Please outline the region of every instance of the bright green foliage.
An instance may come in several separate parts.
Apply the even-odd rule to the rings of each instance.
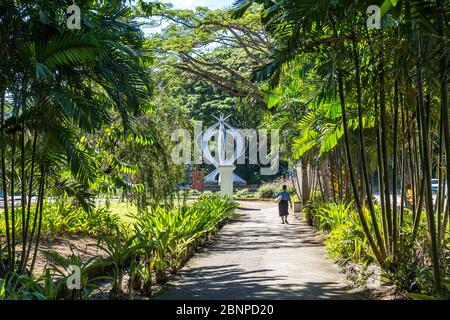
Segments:
[[[91,187],[101,194],[103,198],[108,199],[113,195],[121,194],[123,199],[130,201],[140,209],[144,209],[148,206],[156,206],[160,204],[172,205],[174,194],[174,186],[184,179],[185,168],[173,163],[170,152],[174,148],[170,137],[174,130],[188,127],[179,111],[177,106],[163,104],[159,106],[148,105],[146,112],[133,119],[133,131],[128,131],[124,129],[120,121],[116,121],[92,135],[87,135],[86,139],[96,151],[96,157],[104,174]]]
[[[168,26],[162,29],[161,33],[153,34],[149,40],[149,44],[154,50],[156,56],[154,69],[154,76],[156,84],[154,101],[158,105],[174,105],[179,107],[189,121],[202,121],[205,129],[216,122],[214,117],[222,113],[227,116],[230,124],[237,128],[248,129],[261,129],[264,115],[261,111],[265,106],[265,98],[260,85],[249,80],[252,70],[259,67],[267,61],[267,53],[270,47],[270,41],[261,25],[257,9],[247,12],[242,18],[233,19],[227,10],[210,10],[198,7],[195,11],[166,9],[153,13],[167,20]],[[236,173],[250,184],[258,184],[273,177],[260,176],[260,165],[236,165]],[[193,170],[201,169],[210,172],[213,167],[205,164],[195,164]],[[282,164],[280,172],[284,169]]]
[[[249,189],[240,189],[242,190],[238,190],[235,194],[235,199],[255,199],[259,197],[259,193],[254,193],[249,191]]]
[[[264,199],[268,199],[275,198],[278,193],[282,191],[282,186],[285,185],[288,187],[287,190],[291,195],[295,195],[295,189],[291,183],[289,181],[285,180],[275,180],[275,181],[268,183],[264,183],[263,185],[259,187],[258,192],[258,197]]]
[[[330,203],[316,209],[315,218],[317,222],[317,227],[321,230],[328,231],[336,229],[337,227],[341,225],[353,215],[352,208],[353,204],[335,203]]]
[[[270,184],[265,184],[258,189],[258,194],[260,198],[275,198],[276,193],[277,195],[277,190],[274,189],[273,186],[269,185]]]
[[[345,263],[351,261],[355,263],[364,263],[373,262],[373,258],[370,254],[370,250],[362,229],[354,219],[347,221],[335,227],[326,238],[325,243],[328,253],[331,258],[335,259],[341,263]]]
[[[46,209],[44,213],[46,218],[43,222],[43,231],[52,236],[57,236],[63,234],[76,234],[96,236],[110,233],[114,228],[120,224],[120,218],[116,215],[113,214],[105,208],[100,208],[87,212],[81,209],[77,209],[70,207],[61,211],[57,208],[51,207]]]
[[[381,27],[377,30],[367,27],[367,8],[374,3],[367,1],[344,1],[310,0],[301,1],[237,0],[235,6],[235,17],[240,17],[253,7],[264,8],[260,18],[273,42],[270,60],[264,67],[255,70],[256,80],[269,80],[274,88],[269,93],[267,104],[270,111],[269,125],[287,130],[284,152],[294,164],[301,157],[303,173],[309,168],[313,172],[310,181],[318,178],[323,195],[337,202],[353,202],[366,238],[379,266],[394,275],[404,267],[414,275],[419,273],[409,267],[406,256],[411,260],[421,255],[423,247],[428,256],[427,273],[432,268],[433,295],[437,297],[449,297],[443,279],[448,277],[445,258],[448,254],[449,202],[445,200],[446,189],[450,189],[449,169],[450,163],[450,137],[448,97],[449,55],[448,45],[449,33],[450,2],[443,0],[416,1],[392,0],[380,1],[383,18]],[[428,235],[420,246],[403,242],[405,238],[417,239],[422,226],[427,229]],[[376,183],[378,183],[380,211],[372,199]],[[433,187],[435,177],[440,181],[437,188]],[[344,239],[347,233],[342,231],[339,238]],[[306,182],[301,188],[307,190],[309,186]],[[412,201],[404,201],[410,193]],[[411,209],[414,222],[408,217]]]
[[[46,203],[43,210],[42,229],[42,235],[48,238],[53,238],[66,235],[75,235],[73,234],[96,236],[108,234],[117,226],[120,225],[120,218],[105,208],[94,209],[90,211],[86,211],[73,205],[64,198],[55,203]],[[22,228],[21,211],[17,211],[15,220],[17,235],[21,236]],[[4,215],[0,216],[0,234],[4,234],[5,230]],[[29,220],[30,228],[33,226],[33,220]],[[32,206],[32,211],[36,208]]]
[[[136,242],[138,235],[134,234],[130,234],[126,228],[115,227],[112,235],[107,237],[102,237],[97,244],[97,247],[106,253],[114,266],[112,277],[112,283],[113,287],[110,294],[113,299],[119,297],[123,292],[123,278],[126,268],[131,262],[135,260],[140,248],[140,244]]]
[[[97,270],[104,268],[112,263],[94,257],[86,260],[72,252],[71,256],[65,257],[52,250],[43,251],[51,262],[46,267],[44,273],[38,281],[43,287],[46,298],[50,300],[65,299],[73,300],[88,299],[92,294],[94,290],[98,288],[98,282],[112,279],[108,276],[96,276]],[[80,268],[80,289],[68,289],[67,285],[70,275],[74,273],[73,266]]]
[[[349,262],[357,264],[367,264],[374,261],[374,257],[364,233],[359,220],[352,203],[348,204],[342,203],[324,202],[321,200],[311,200],[307,207],[306,213],[310,216],[306,218],[318,229],[327,232],[325,242],[326,247],[329,257],[337,261],[341,264],[345,264]]]
[[[97,1],[83,0],[76,2],[81,8],[81,30],[71,30],[67,28],[67,1],[18,1],[6,0],[0,2],[0,54],[3,58],[0,62],[0,178],[2,191],[9,196],[21,194],[20,205],[4,211],[6,236],[1,239],[6,244],[5,248],[8,264],[0,263],[0,275],[26,274],[28,269],[32,272],[41,236],[42,205],[52,187],[61,188],[61,173],[70,172],[64,181],[84,187],[74,189],[80,190],[92,200],[93,193],[83,192],[104,175],[92,146],[82,136],[87,133],[92,134],[116,121],[121,123],[125,132],[133,131],[133,118],[142,113],[152,93],[152,84],[147,71],[152,59],[144,44],[143,32],[137,24],[133,10],[125,0],[113,1]],[[16,211],[21,211],[22,237],[16,237]],[[38,199],[36,211],[26,200],[34,193]],[[115,166],[126,172],[130,172],[135,168],[112,161]],[[81,222],[72,216],[67,222],[70,229]],[[93,207],[93,201],[78,201],[88,210]],[[28,228],[26,221],[37,221],[36,228]],[[28,257],[33,257],[30,266]],[[83,228],[90,227],[86,223]],[[21,248],[16,250],[19,243]]]
[[[186,260],[190,252],[189,251],[198,239],[204,238],[209,234],[215,233],[223,223],[234,216],[236,204],[222,199],[217,195],[204,196],[190,207],[185,207],[170,209],[159,207],[149,212],[142,211],[131,216],[137,221],[134,224],[134,228],[138,241],[144,245],[146,259],[151,260],[150,264],[155,267],[157,275],[163,280],[166,271],[170,268],[178,270]]]
[[[0,278],[0,300],[44,300],[48,298],[45,296],[43,288],[32,278],[26,275],[22,275],[15,278],[10,278],[6,280]]]

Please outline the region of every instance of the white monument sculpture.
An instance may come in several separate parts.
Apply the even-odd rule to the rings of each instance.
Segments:
[[[245,184],[246,182],[241,178],[232,172],[235,170],[234,162],[245,152],[245,138],[242,133],[225,122],[229,117],[224,118],[221,114],[219,118],[215,117],[218,121],[218,123],[206,130],[203,135],[202,144],[203,155],[216,169],[205,177],[205,183],[215,183],[217,180],[220,186],[220,191],[222,196],[228,196],[231,200],[233,197],[233,184],[238,183]],[[217,138],[217,145],[215,157],[212,156],[209,146],[209,142],[213,136]],[[228,140],[230,136],[233,140],[232,141]]]

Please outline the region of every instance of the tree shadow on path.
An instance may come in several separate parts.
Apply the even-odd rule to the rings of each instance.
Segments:
[[[306,282],[301,285],[295,285],[287,283],[283,283],[285,277],[275,277],[263,275],[270,270],[265,269],[249,271],[245,271],[241,269],[236,265],[227,265],[219,267],[209,267],[191,268],[187,271],[181,271],[178,278],[179,281],[175,280],[171,283],[154,298],[160,300],[275,300],[319,300],[323,299],[344,300],[359,300],[363,298],[357,294],[350,293],[344,288],[339,287],[337,283],[329,282]]]

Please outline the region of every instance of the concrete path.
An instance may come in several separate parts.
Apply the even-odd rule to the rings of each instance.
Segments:
[[[325,250],[314,230],[291,216],[289,225],[283,225],[278,217],[277,204],[257,202],[240,202],[239,217],[235,221],[225,226],[220,233],[194,256],[187,265],[155,299],[174,300],[185,299],[198,300],[243,299],[247,300],[282,299],[362,299],[359,295],[352,294],[343,287],[343,275],[339,273],[337,266],[325,258]]]

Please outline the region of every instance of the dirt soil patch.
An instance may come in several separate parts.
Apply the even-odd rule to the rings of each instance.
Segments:
[[[86,261],[93,257],[103,258],[107,257],[106,253],[95,246],[97,239],[83,236],[71,236],[55,239],[43,239],[40,245],[40,248],[37,256],[34,273],[38,275],[42,274],[47,264],[51,263],[51,260],[46,256],[45,251],[50,250],[55,251],[61,255],[67,257],[73,254],[77,255],[84,261]]]

